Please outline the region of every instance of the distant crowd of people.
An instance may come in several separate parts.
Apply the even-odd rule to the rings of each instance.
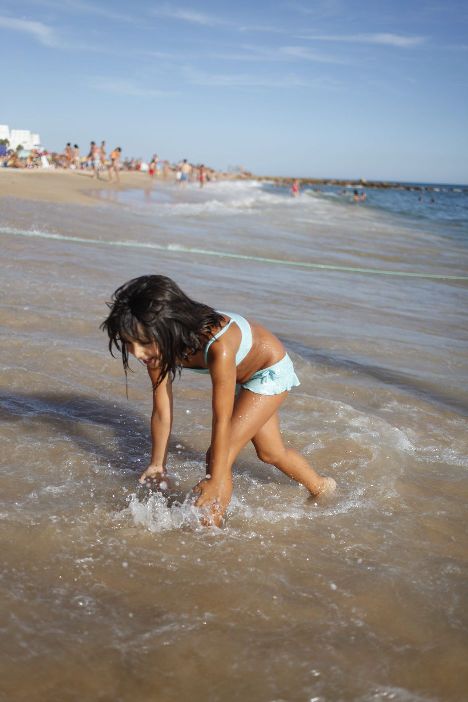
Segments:
[[[168,179],[173,176],[179,184],[197,181],[202,188],[207,181],[214,178],[214,169],[207,169],[204,164],[196,165],[191,164],[185,159],[177,165],[173,165],[167,160],[161,160],[157,154],[153,154],[148,163],[142,159],[128,158],[121,161],[122,149],[118,146],[108,154],[105,140],[98,145],[95,141],[91,141],[87,155],[83,157],[77,144],[67,143],[61,159],[55,159],[56,164],[68,169],[87,170],[92,172],[94,178],[100,179],[102,174],[107,172],[109,181],[120,181],[119,170],[132,171],[138,171],[147,173],[151,179],[158,178]]]
[[[47,156],[47,152],[36,149],[29,150],[26,152],[20,150],[5,148],[2,149],[2,145],[0,145],[0,168],[27,168],[29,169],[49,166],[49,162]]]
[[[63,154],[56,156],[54,160],[54,165],[62,167],[66,169],[83,170],[87,170],[91,171],[93,177],[100,179],[102,174],[107,172],[109,181],[120,182],[119,172],[121,167],[120,162],[122,151],[121,147],[117,146],[108,154],[106,143],[103,139],[99,146],[95,141],[91,141],[87,154],[83,157],[80,153],[80,148],[78,144],[72,145],[70,141],[66,145]]]
[[[149,178],[174,179],[182,185],[192,182],[198,182],[200,187],[204,186],[206,182],[216,179],[216,171],[201,164],[192,164],[186,159],[175,165],[166,160],[161,160],[156,153],[147,162],[143,159],[129,158],[122,159],[122,148],[117,146],[109,152],[104,140],[99,143],[92,141],[85,153],[81,153],[79,145],[67,142],[63,152],[49,152],[45,150],[25,150],[20,147],[15,150],[5,147],[0,155],[0,167],[19,168],[62,168],[68,170],[89,172],[93,177],[99,180],[106,179],[111,182],[120,182],[119,171],[138,171],[149,174]]]

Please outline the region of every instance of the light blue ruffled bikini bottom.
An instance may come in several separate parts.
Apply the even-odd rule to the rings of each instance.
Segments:
[[[241,387],[255,393],[265,395],[273,395],[280,394],[285,391],[289,391],[293,387],[299,386],[300,382],[294,370],[293,363],[287,353],[280,361],[267,368],[257,371],[248,381],[237,386],[237,392]]]

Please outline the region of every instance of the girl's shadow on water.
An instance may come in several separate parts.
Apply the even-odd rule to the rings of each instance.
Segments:
[[[133,471],[135,481],[145,466],[145,460],[149,462],[150,430],[150,418],[131,411],[131,403],[123,405],[92,397],[54,392],[42,393],[1,392],[0,397],[0,422],[22,424],[18,429],[21,434],[36,433],[38,445],[65,439],[75,444],[80,450],[89,455],[93,463],[124,473]],[[202,472],[194,471],[193,486],[204,476],[205,453],[172,436],[169,443],[169,453],[177,460],[202,465]],[[236,464],[236,475],[253,474],[258,482],[270,482],[269,471],[265,471],[265,466],[256,461],[252,462],[247,455]],[[169,505],[176,501],[184,501],[186,494],[171,487]]]
[[[150,430],[149,419],[131,411],[130,406],[123,406],[97,398],[61,393],[15,393],[3,392],[0,396],[0,421],[6,423],[22,423],[21,431],[25,433],[34,432],[43,427],[45,431],[39,433],[38,443],[60,439],[72,441],[77,447],[91,456],[98,462],[116,470],[141,472],[145,462],[140,462],[137,468],[133,464],[146,455],[150,440]],[[184,444],[183,456],[185,460],[200,461],[204,456]],[[177,452],[177,438],[170,439],[169,450],[172,454]]]

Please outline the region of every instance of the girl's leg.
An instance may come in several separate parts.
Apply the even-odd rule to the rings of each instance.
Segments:
[[[229,467],[231,467],[240,451],[256,434],[260,429],[275,413],[287,395],[287,391],[279,395],[269,396],[256,394],[244,389],[241,389],[235,400],[231,423],[231,437],[230,450],[228,460]],[[207,453],[206,457],[207,471],[210,458],[211,446]]]
[[[335,481],[331,478],[322,477],[316,472],[299,452],[284,445],[280,429],[279,415],[277,411],[259,430],[252,440],[259,458],[264,462],[273,465],[290,477],[306,487],[313,496],[332,492],[336,486]]]
[[[323,478],[317,474],[297,451],[289,449],[284,446],[279,428],[279,420],[277,412],[288,392],[270,396],[258,394],[242,389],[235,401],[232,418],[231,429],[231,444],[228,459],[229,468],[231,468],[237,456],[243,447],[252,439],[259,457],[262,461],[273,464],[289,476],[304,485],[315,496],[333,492],[336,486],[335,481],[331,478]],[[216,505],[212,506],[212,516],[210,521],[201,523],[220,525],[227,504],[222,506]],[[207,456],[207,465],[209,461],[209,450]]]
[[[242,389],[235,402],[232,419],[231,438],[231,447],[229,457],[231,467],[242,448],[251,440],[256,448],[257,454],[262,461],[273,465],[298,482],[302,484],[314,495],[333,491],[335,483],[332,479],[319,476],[303,457],[296,450],[284,447],[279,424],[278,408],[287,396],[287,392],[270,396],[253,393],[248,390]]]

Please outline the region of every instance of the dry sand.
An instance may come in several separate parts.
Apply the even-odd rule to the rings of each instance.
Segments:
[[[111,188],[117,190],[132,188],[148,188],[153,183],[147,173],[124,171],[120,173],[121,183],[108,182],[107,172],[99,180],[93,178],[91,173],[59,170],[0,169],[0,197],[5,196],[31,200],[91,205],[96,203],[92,196],[94,191]]]

